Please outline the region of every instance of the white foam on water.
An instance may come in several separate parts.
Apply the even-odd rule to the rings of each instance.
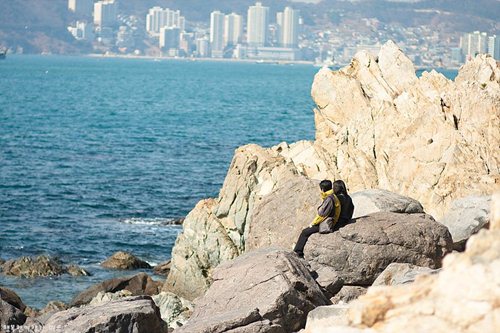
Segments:
[[[126,224],[141,225],[176,225],[175,221],[178,219],[168,218],[128,218],[126,219],[121,220],[121,222]]]

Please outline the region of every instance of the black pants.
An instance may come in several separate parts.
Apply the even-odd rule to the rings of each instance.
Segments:
[[[314,226],[303,229],[301,233],[295,246],[294,251],[295,252],[299,254],[303,254],[303,251],[307,241],[310,236],[311,235],[319,232],[319,225],[312,225]]]

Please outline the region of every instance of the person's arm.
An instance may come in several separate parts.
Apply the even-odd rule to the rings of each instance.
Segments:
[[[331,215],[333,209],[334,210],[335,209],[334,204],[334,203],[331,197],[327,197],[322,203],[318,209],[318,212],[316,216],[312,222],[310,226],[318,225],[319,224],[324,221],[327,217]]]

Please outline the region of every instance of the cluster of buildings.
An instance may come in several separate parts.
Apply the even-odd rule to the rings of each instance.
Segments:
[[[396,23],[383,23],[374,18],[354,19],[343,18],[339,24],[326,23],[322,26],[304,26],[299,10],[287,7],[276,13],[271,13],[270,8],[258,2],[248,7],[246,15],[238,13],[224,13],[218,10],[213,11],[205,22],[191,22],[186,20],[179,10],[157,7],[150,8],[144,18],[119,14],[119,0],[68,0],[68,9],[74,13],[75,23],[68,28],[75,38],[91,44],[94,51],[127,54],[143,54],[155,56],[181,57],[218,58],[289,61],[305,60],[332,65],[342,65],[348,63],[359,50],[367,50],[376,54],[383,43],[390,39],[394,40],[419,67],[459,67],[467,59],[478,53],[488,53],[496,59],[500,61],[499,40],[497,36],[478,31],[462,35],[458,33],[450,34],[435,26],[405,27]]]

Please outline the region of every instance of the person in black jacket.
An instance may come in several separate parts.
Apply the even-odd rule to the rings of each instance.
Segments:
[[[335,194],[339,200],[341,205],[341,209],[338,226],[342,226],[347,224],[351,221],[353,214],[354,209],[354,205],[350,196],[348,195],[345,183],[341,180],[336,180],[332,185],[333,190]]]

